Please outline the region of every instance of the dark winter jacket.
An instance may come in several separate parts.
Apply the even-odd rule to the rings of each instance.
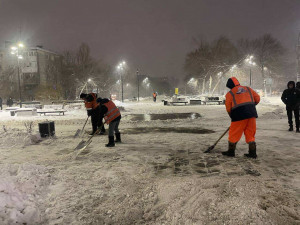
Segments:
[[[99,98],[98,97],[97,102],[100,103],[100,113],[99,111],[100,115],[100,120],[102,121],[104,117],[105,114],[107,113],[108,109],[104,104],[109,102],[110,100],[106,98]],[[112,121],[111,122],[117,121],[121,119],[121,115]]]
[[[288,110],[295,109],[295,107],[299,105],[300,101],[300,90],[295,88],[295,82],[293,81],[289,81],[287,85],[288,89],[284,90],[283,94],[282,95],[281,99],[284,104],[286,104],[286,109]],[[293,84],[293,88],[289,88],[290,83],[291,84]]]
[[[10,97],[7,101],[7,106],[11,107],[13,105],[13,101]]]
[[[238,80],[234,77],[230,78],[229,77],[226,87],[230,88],[231,90],[226,94],[226,98],[225,103],[226,109],[231,118],[232,122],[240,121],[245,119],[256,118],[258,117],[256,109],[256,105],[260,102],[260,96],[253,90],[249,87],[243,86],[241,86]]]

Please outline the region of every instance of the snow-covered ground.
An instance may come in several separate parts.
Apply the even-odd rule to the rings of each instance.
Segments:
[[[106,148],[107,136],[96,136],[90,146],[74,160],[75,148],[82,139],[73,137],[77,129],[81,128],[86,118],[86,110],[70,107],[64,116],[13,117],[6,111],[0,113],[0,224],[160,224],[300,224],[299,198],[300,194],[299,158],[300,150],[300,134],[288,131],[286,112],[278,97],[263,99],[257,108],[259,115],[257,122],[257,160],[247,159],[243,157],[248,147],[243,139],[238,143],[236,158],[226,158],[219,153],[227,148],[227,138],[223,138],[214,150],[208,154],[203,153],[226,129],[230,124],[224,105],[166,106],[158,98],[157,103],[145,100],[139,103],[128,102],[121,105],[126,109],[122,113],[123,118],[120,125],[123,143],[113,148]],[[132,119],[132,114],[173,114],[175,113],[198,113],[202,116],[196,119],[190,118],[185,119],[137,121]],[[56,137],[39,141],[36,135],[38,131],[38,121],[55,120]],[[25,125],[33,121],[34,126],[32,134],[28,134]],[[87,124],[86,130],[91,130],[91,124]],[[89,138],[84,134],[83,139]]]

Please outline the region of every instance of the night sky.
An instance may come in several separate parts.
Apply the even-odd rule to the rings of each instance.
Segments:
[[[183,65],[186,53],[196,47],[193,38],[202,38],[209,40],[216,38],[220,35],[225,35],[234,41],[242,37],[254,38],[265,33],[270,33],[280,40],[290,51],[294,51],[300,29],[300,0],[110,0],[104,1],[97,0],[0,0],[0,39],[1,45],[6,40],[17,40],[21,26],[21,38],[31,46],[42,45],[48,49],[58,52],[68,49],[76,49],[82,41],[88,43],[91,48],[93,57],[98,57],[110,64],[115,65],[121,60],[125,60],[131,68],[138,68],[142,73],[154,76],[172,76],[176,77],[183,76]]]

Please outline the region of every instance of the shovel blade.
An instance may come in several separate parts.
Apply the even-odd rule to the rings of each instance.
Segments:
[[[83,141],[83,140],[76,146],[75,150],[80,150],[84,147],[86,146],[86,141]]]
[[[78,129],[75,134],[74,137],[74,138],[78,137],[81,132],[81,131],[82,130]]]
[[[215,145],[210,146],[205,152],[204,150],[204,153],[208,153],[212,150],[214,149]]]
[[[75,150],[79,150],[75,153],[75,155],[74,159],[76,159],[79,154],[81,154],[92,141],[90,140],[86,142],[85,141],[83,145],[81,145],[81,148]],[[78,144],[77,148],[79,146]]]

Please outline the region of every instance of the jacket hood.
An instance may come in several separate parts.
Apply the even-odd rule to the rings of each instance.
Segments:
[[[232,77],[228,79],[226,86],[227,87],[231,89],[235,87],[240,85],[240,84],[236,77]]]
[[[300,89],[300,81],[296,83],[296,88]]]
[[[294,81],[290,81],[287,83],[287,87],[289,90],[289,85],[292,84],[293,84],[293,88],[295,88],[295,82]]]
[[[83,99],[87,97],[87,94],[83,93],[81,93],[80,96],[81,99]]]

